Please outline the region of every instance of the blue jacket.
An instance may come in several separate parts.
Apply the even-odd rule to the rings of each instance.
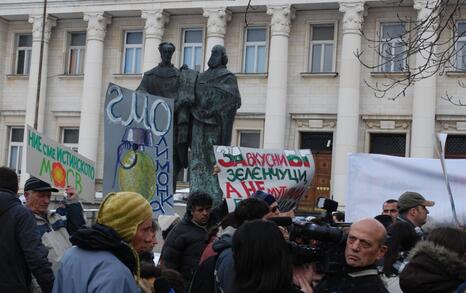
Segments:
[[[52,293],[75,293],[82,292],[123,293],[140,292],[133,276],[129,269],[116,257],[108,251],[100,250],[101,251],[87,250],[74,246],[66,251],[61,261],[60,267],[56,276]]]
[[[99,293],[132,293],[140,292],[134,277],[137,273],[138,259],[130,246],[122,240],[118,233],[109,227],[102,225],[96,224],[89,228],[82,228],[72,235],[70,241],[74,246],[67,250],[61,260],[52,292],[57,293],[65,292],[70,293],[92,292]]]
[[[230,292],[234,289],[235,277],[234,264],[234,260],[232,248],[232,243],[233,235],[236,230],[232,227],[227,227],[222,233],[219,239],[213,243],[213,250],[218,254],[218,258],[216,262],[215,271],[215,277],[217,292],[222,292],[226,293]]]

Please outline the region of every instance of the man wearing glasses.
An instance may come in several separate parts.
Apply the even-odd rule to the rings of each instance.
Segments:
[[[409,191],[402,194],[398,200],[399,215],[394,223],[388,229],[389,240],[388,243],[388,249],[384,261],[384,273],[388,276],[397,275],[403,262],[407,254],[415,245],[419,240],[423,239],[424,235],[421,226],[425,224],[427,220],[427,216],[429,212],[426,207],[433,207],[435,202],[427,200],[419,193]]]

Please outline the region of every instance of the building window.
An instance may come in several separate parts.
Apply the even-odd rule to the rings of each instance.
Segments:
[[[9,168],[15,170],[18,175],[21,174],[21,170],[22,152],[23,148],[24,128],[22,127],[11,127],[9,134],[9,143],[8,164]]]
[[[86,44],[86,32],[73,32],[69,34],[68,53],[68,63],[67,74],[83,74],[84,61]]]
[[[379,154],[397,156],[404,157],[406,153],[406,134],[379,133],[370,133],[370,148],[369,152],[375,154]]]
[[[445,149],[445,157],[451,159],[466,159],[466,135],[448,135],[447,137]]]
[[[202,67],[202,62],[203,40],[203,31],[200,29],[187,29],[183,31],[183,46],[182,51],[183,61],[182,63],[187,65],[191,69],[198,71],[201,71]]]
[[[381,43],[380,52],[381,60],[380,67],[381,71],[386,72],[399,72],[404,70],[405,56],[405,45],[403,40],[403,36],[405,33],[405,29],[403,24],[395,23],[385,23],[381,25]]]
[[[318,153],[331,153],[333,146],[333,132],[301,132],[301,148],[306,149],[310,149],[313,154]]]
[[[62,128],[61,133],[61,143],[66,146],[72,149],[73,151],[78,152],[79,136],[79,128]]]
[[[142,31],[126,31],[125,34],[124,49],[123,72],[125,74],[136,74],[141,73],[141,60],[143,41],[143,35]]]
[[[17,34],[16,45],[16,74],[24,75],[28,75],[30,72],[31,61],[32,47],[32,34]]]
[[[456,32],[457,36],[456,37],[455,49],[456,53],[456,65],[455,65],[457,70],[466,70],[466,22],[462,21],[464,22],[459,22],[457,23]]]
[[[334,67],[335,32],[333,24],[326,24],[324,25],[313,25],[311,28],[310,59],[310,72],[316,73],[325,72],[332,72]]]
[[[267,33],[266,28],[246,28],[245,34],[244,53],[244,63],[243,68],[246,73],[264,73],[266,70],[266,35]]]
[[[260,148],[260,131],[239,131],[238,136],[238,145],[241,147]]]

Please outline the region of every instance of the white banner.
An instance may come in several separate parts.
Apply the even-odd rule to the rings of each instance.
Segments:
[[[286,211],[295,208],[304,194],[314,175],[315,169],[314,161],[310,150],[271,150],[240,147],[218,146],[214,146],[214,151],[216,163],[219,168],[218,178],[220,186],[227,201],[230,210],[233,210],[237,202],[248,197],[257,190],[263,190],[271,194],[277,199],[281,211]]]
[[[383,202],[389,198],[397,199],[404,191],[412,191],[420,193],[428,200],[435,200],[435,206],[429,208],[429,216],[436,222],[453,223],[453,215],[439,159],[409,158],[368,154],[349,154],[348,159],[348,175],[346,199],[346,221],[351,222],[366,217],[373,217],[381,213]],[[453,196],[457,209],[458,220],[462,225],[466,225],[466,160],[461,159],[444,160],[450,181]]]

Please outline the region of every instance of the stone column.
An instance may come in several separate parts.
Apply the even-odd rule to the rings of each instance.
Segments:
[[[363,20],[364,6],[364,2],[360,1],[346,1],[340,3],[340,12],[343,12],[343,30],[341,54],[340,58],[339,87],[337,114],[337,122],[334,155],[335,161],[333,175],[333,198],[344,206],[344,201],[346,189],[347,171],[347,154],[357,152],[359,123],[360,76],[361,72],[361,65],[354,53],[361,50],[361,28]]]
[[[432,158],[434,153],[435,116],[436,100],[437,91],[436,86],[437,78],[436,74],[429,76],[432,70],[426,70],[419,75],[421,79],[414,84],[412,121],[411,142],[411,157],[419,157]],[[414,0],[414,7],[418,12],[417,20],[420,22],[427,18],[432,12],[432,8],[436,1],[428,0]],[[430,49],[436,49],[426,45],[427,48],[420,50],[416,53],[416,67],[422,67],[431,62],[425,58],[430,55]],[[433,24],[421,33],[420,39],[424,40],[424,44],[434,41],[436,37],[436,28],[437,24]]]
[[[204,8],[203,16],[208,18],[207,23],[207,43],[205,53],[205,69],[208,69],[208,61],[210,57],[212,48],[216,45],[220,45],[224,46],[224,38],[226,31],[227,22],[231,20],[231,12],[224,7],[220,7],[218,8]]]
[[[294,17],[295,13],[294,9],[289,5],[282,5],[278,6],[267,6],[267,14],[271,15],[271,36],[268,77],[266,103],[264,138],[264,148],[283,149],[285,144],[285,132],[287,121],[287,85],[288,53],[288,42],[291,25],[291,21]]]
[[[79,152],[91,160],[96,161],[97,155],[99,138],[100,118],[102,114],[101,107],[103,97],[102,88],[102,72],[103,58],[104,40],[106,32],[106,27],[110,22],[110,18],[101,11],[96,13],[84,13],[84,20],[88,22],[86,51],[84,67],[84,77],[81,104],[80,133],[79,131]]]
[[[164,33],[165,24],[169,23],[169,14],[165,12],[161,9],[156,9],[152,10],[148,10],[142,11],[141,17],[146,19],[145,28],[145,34],[143,68],[143,72],[147,71],[151,69],[156,66],[161,60],[160,55],[158,49],[159,44],[162,42],[162,38]]]
[[[43,15],[31,15],[29,18],[29,22],[33,24],[32,36],[33,40],[32,45],[31,61],[29,77],[26,110],[26,123],[33,127],[34,123],[38,83],[41,41],[43,21]],[[46,21],[45,27],[44,38],[43,57],[41,77],[41,86],[38,116],[38,131],[43,132],[44,130],[44,120],[46,96],[47,78],[48,52],[48,43],[50,38],[52,27],[56,25],[56,19],[49,16]]]
[[[26,172],[26,156],[27,150],[26,146],[27,142],[27,125],[34,126],[36,111],[37,94],[39,74],[40,53],[41,45],[43,21],[43,15],[30,15],[28,20],[32,25],[32,44],[31,61],[28,86],[26,105],[25,127],[24,136],[24,143],[21,168],[22,171],[21,182],[20,186],[23,186],[29,176]],[[44,40],[42,61],[41,78],[37,123],[37,131],[44,133],[44,122],[46,98],[48,54],[48,41],[49,43],[52,27],[56,26],[56,19],[50,16],[49,15],[46,19],[44,34]]]

